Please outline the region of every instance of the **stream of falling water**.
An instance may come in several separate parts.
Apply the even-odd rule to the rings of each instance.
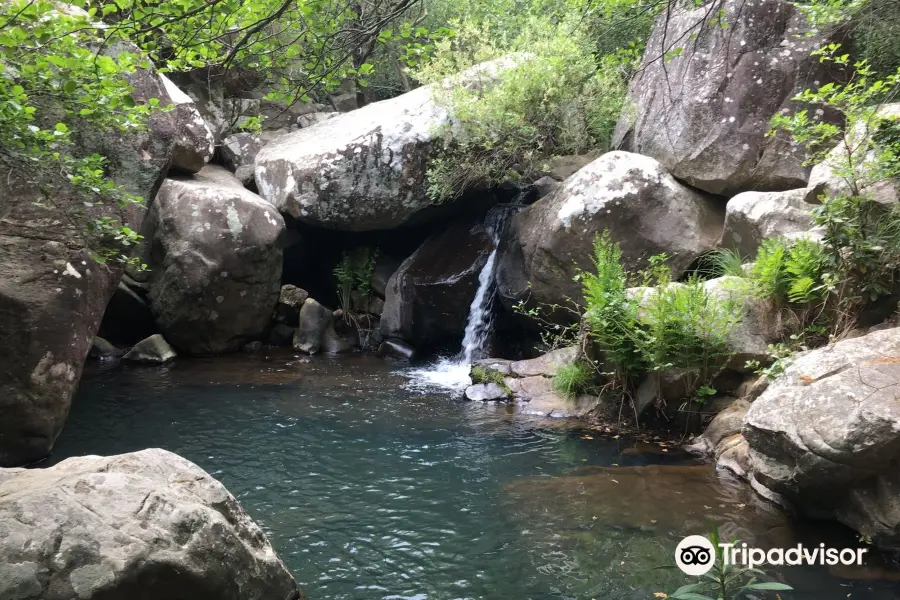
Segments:
[[[495,281],[494,274],[499,242],[507,220],[511,212],[509,206],[495,206],[486,214],[484,226],[492,239],[494,247],[479,274],[478,287],[471,303],[460,352],[456,357],[442,359],[426,368],[414,370],[408,373],[411,379],[410,388],[419,388],[440,387],[461,391],[472,383],[469,375],[470,367],[474,360],[480,358],[491,333],[491,323],[492,309],[495,293]]]

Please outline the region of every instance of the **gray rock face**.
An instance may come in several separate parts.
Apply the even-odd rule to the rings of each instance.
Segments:
[[[806,36],[810,29],[799,9],[785,0],[738,0],[723,4],[725,29],[713,24],[699,25],[710,18],[708,7],[676,8],[659,16],[649,40],[640,72],[630,86],[629,100],[614,134],[613,146],[657,158],[673,175],[695,187],[716,194],[733,195],[747,190],[770,191],[804,187],[809,174],[803,150],[784,136],[766,137],[771,117],[782,109],[794,110],[793,96],[808,87],[833,81],[841,76],[834,67],[808,54],[832,41],[820,35]],[[681,55],[663,59],[664,53],[683,48]],[[812,112],[817,117],[826,118],[831,115]]]
[[[753,403],[746,417],[743,434],[748,443],[754,487],[766,496],[796,506],[810,516],[835,519],[872,538],[880,547],[900,549],[900,458],[900,405],[897,400],[900,389],[900,329],[887,329],[804,353]]]
[[[172,168],[189,173],[199,172],[209,161],[212,157],[215,149],[215,139],[213,133],[194,104],[193,100],[183,92],[168,78],[164,75],[159,75],[164,87],[173,105],[172,114],[176,122],[177,134],[172,159]]]
[[[330,354],[337,354],[352,351],[352,346],[335,332],[334,317],[332,311],[311,298],[307,298],[300,309],[299,316],[299,326],[293,336],[293,349],[310,354],[315,354],[321,351]]]
[[[465,391],[466,398],[472,401],[504,401],[508,399],[509,395],[509,391],[502,386],[496,383],[485,383],[481,384],[475,384],[467,387]]]
[[[744,192],[730,199],[727,204],[724,229],[719,247],[738,250],[742,257],[754,257],[762,240],[767,238],[780,237],[807,231],[813,227],[811,211],[816,207],[804,200],[807,195],[807,189],[800,189],[783,192]]]
[[[834,171],[847,163],[847,155],[844,146],[840,144],[826,156],[825,160],[811,168],[806,197],[806,202],[819,202],[820,195],[833,196],[849,192],[849,184]],[[892,204],[900,202],[900,186],[897,181],[861,178],[857,183],[862,193],[883,204]],[[849,132],[848,140],[852,147],[858,147],[864,143],[872,143],[869,139],[876,131],[864,122],[860,122],[854,131]],[[900,102],[880,106],[876,115],[881,118],[895,120],[900,119]],[[874,152],[869,151],[865,157],[860,156],[858,149],[854,158],[857,163],[862,159],[869,161],[875,160]]]
[[[299,600],[303,595],[262,532],[220,483],[189,461],[162,449],[152,449],[109,457],[89,456],[72,458],[46,469],[0,469],[0,595],[4,598],[40,598],[44,600],[172,600],[189,597],[193,600]]]
[[[713,248],[720,237],[724,211],[719,202],[696,192],[678,182],[657,162],[650,158],[625,152],[610,152],[597,159],[564,181],[557,190],[514,216],[507,235],[501,244],[497,272],[499,294],[507,305],[528,298],[547,304],[561,303],[566,298],[581,298],[581,285],[572,280],[578,269],[591,270],[594,238],[605,229],[621,245],[624,263],[629,267],[641,266],[648,256],[665,252],[673,257],[670,263],[676,277],[697,257]]]
[[[99,336],[95,336],[90,350],[88,355],[92,358],[103,360],[107,360],[114,359],[123,355],[123,351],[105,339]]]
[[[447,111],[433,100],[432,86],[424,86],[392,99],[377,102],[299,130],[265,146],[256,157],[255,178],[260,195],[283,212],[303,222],[320,227],[348,231],[367,231],[393,228],[403,224],[432,204],[426,193],[425,175],[432,152],[433,138],[448,121]],[[468,85],[477,85],[492,78],[492,74],[513,63],[509,58],[476,66],[453,79]]]
[[[751,291],[746,280],[739,277],[727,276],[706,281],[703,285],[709,297],[717,299],[724,303],[731,302],[740,307],[739,320],[733,327],[728,337],[728,346],[733,355],[728,366],[735,371],[747,371],[746,362],[754,360],[764,362],[768,360],[768,345],[782,339],[783,327],[781,311],[777,310],[771,301],[758,298]]]
[[[229,173],[221,167],[210,165],[190,179],[167,179],[158,193],[145,226],[146,250],[145,260],[150,266],[150,291],[151,307],[161,332],[179,351],[196,355],[214,354],[236,350],[252,338],[260,336],[266,329],[279,296],[282,259],[280,240],[285,228],[281,215],[262,199],[247,190]]]
[[[26,165],[10,165],[0,182],[0,370],[0,467],[24,464],[46,457],[63,425],[84,362],[106,306],[122,275],[118,269],[95,263],[85,245],[86,221],[98,217],[116,217],[132,228],[139,231],[145,210],[134,205],[121,210],[114,201],[99,203],[97,198],[85,198],[68,188],[64,180],[48,181],[43,174],[36,174]],[[159,112],[152,115],[149,128],[139,131],[101,133],[84,124],[68,123],[80,149],[108,156],[107,173],[128,192],[152,199],[169,163],[176,131],[171,114]],[[140,69],[129,77],[137,101],[165,96],[156,71]],[[53,208],[40,207],[35,202],[47,203],[39,190],[50,186]],[[87,209],[82,202],[91,200],[95,205]],[[111,46],[109,53],[113,54],[120,49]]]
[[[289,130],[278,130],[274,131],[263,131],[259,133],[242,132],[230,135],[223,140],[220,149],[220,155],[223,166],[232,171],[239,180],[246,185],[253,182],[254,177],[253,168],[255,160],[261,149],[268,144],[287,134]]]
[[[429,239],[412,255],[405,260],[389,280],[380,326],[384,338],[397,338],[407,341],[420,351],[447,345],[458,347],[465,329],[470,305],[478,287],[478,277],[488,258],[493,246],[490,237],[480,226],[457,225]]]
[[[580,350],[578,346],[571,346],[551,351],[537,358],[511,362],[508,366],[510,374],[520,377],[527,377],[539,375],[549,377],[553,377],[558,369],[573,362],[577,359]]]
[[[135,345],[123,358],[123,360],[140,363],[151,364],[163,364],[177,357],[176,353],[161,334],[154,334]]]

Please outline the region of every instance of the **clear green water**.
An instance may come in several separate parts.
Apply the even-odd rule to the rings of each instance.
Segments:
[[[269,360],[242,356],[212,360],[181,360],[172,367],[95,369],[86,373],[51,462],[82,454],[115,454],[158,445],[193,460],[222,481],[262,527],[311,600],[590,599],[649,599],[658,591],[671,591],[685,581],[673,572],[652,569],[671,562],[676,543],[683,535],[705,532],[714,521],[727,533],[764,546],[814,540],[830,534],[819,527],[797,529],[775,510],[758,503],[742,484],[673,452],[576,430],[557,422],[527,420],[501,407],[457,401],[441,393],[425,394],[408,391],[397,366],[371,358],[297,360],[287,355]],[[885,600],[900,597],[900,586],[885,581],[844,579],[822,568],[797,568],[777,574],[798,589],[784,598]],[[869,570],[863,577],[891,575]]]

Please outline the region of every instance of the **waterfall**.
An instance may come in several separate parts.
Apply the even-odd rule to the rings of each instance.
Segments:
[[[481,353],[490,335],[491,329],[491,315],[495,289],[494,272],[500,238],[502,234],[510,211],[507,207],[495,206],[488,213],[485,219],[485,227],[492,240],[494,247],[479,275],[477,291],[470,305],[460,356],[461,364],[470,365]]]
[[[458,355],[450,360],[446,358],[423,369],[416,369],[406,373],[411,380],[409,388],[415,390],[426,391],[435,387],[455,390],[461,392],[471,383],[469,373],[472,362],[481,357],[491,332],[491,320],[495,291],[495,269],[497,258],[499,243],[509,216],[518,208],[518,201],[512,205],[497,205],[490,209],[485,218],[484,226],[493,242],[493,248],[479,274],[477,290],[471,303],[461,349]]]

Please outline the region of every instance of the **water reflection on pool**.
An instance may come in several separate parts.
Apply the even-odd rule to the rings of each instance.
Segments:
[[[558,422],[522,418],[505,407],[464,402],[438,392],[409,391],[399,366],[364,357],[300,359],[283,354],[266,359],[251,356],[182,360],[166,368],[88,368],[51,462],[82,454],[115,454],[158,445],[198,463],[224,483],[265,530],[311,600],[428,599],[647,599],[687,582],[676,571],[653,569],[673,562],[674,547],[683,535],[706,532],[713,522],[727,535],[763,546],[779,546],[836,535],[835,544],[856,543],[829,527],[791,525],[780,512],[757,500],[744,485],[676,453],[622,439],[611,439]],[[797,588],[783,598],[876,600],[900,598],[900,585],[883,580],[899,574],[882,570],[830,572],[825,568],[790,568],[776,575]]]

